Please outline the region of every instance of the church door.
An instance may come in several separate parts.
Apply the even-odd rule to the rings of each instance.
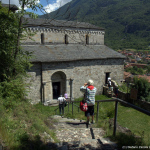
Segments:
[[[107,72],[105,78],[105,84],[108,84],[108,77],[110,77],[110,72]]]
[[[52,92],[52,96],[54,96],[51,98],[55,99],[59,99],[57,98],[61,95],[64,95],[66,88],[66,76],[64,72],[60,71],[57,71],[59,72],[54,72],[56,73],[52,74],[51,78],[52,84],[52,89],[51,87]]]
[[[60,95],[60,90],[61,92],[60,87],[60,82],[54,82],[52,83],[53,91],[53,99],[57,99]]]

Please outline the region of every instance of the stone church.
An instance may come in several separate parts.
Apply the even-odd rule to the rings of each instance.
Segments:
[[[27,81],[30,85],[28,87],[30,91],[28,95],[32,102],[32,103],[36,103],[40,102],[47,103],[47,102],[52,103],[61,94],[63,95],[66,91],[71,98],[72,99],[77,98],[83,96],[83,93],[80,92],[80,87],[91,78],[94,82],[94,85],[97,89],[97,94],[102,94],[103,90],[103,85],[107,84],[107,78],[110,77],[114,80],[119,84],[121,84],[121,80],[123,80],[124,62],[125,57],[119,53],[104,45],[104,36],[105,32],[104,29],[88,23],[56,20],[34,19],[29,18],[25,21],[24,19],[24,28],[31,33],[34,33],[34,35],[27,38],[22,41],[22,46],[25,51],[33,52],[33,56],[31,60],[33,66],[28,72],[30,76]]]

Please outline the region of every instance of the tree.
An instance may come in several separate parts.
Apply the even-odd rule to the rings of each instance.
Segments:
[[[3,9],[0,5],[0,23],[1,21],[0,28],[0,62],[0,80],[1,82],[5,80],[6,79],[10,78],[12,75],[12,71],[15,65],[13,55],[16,45],[17,38],[16,37],[18,24],[17,23],[17,18],[15,14],[10,12],[8,16],[8,9],[4,8]]]
[[[140,68],[136,67],[138,66],[134,66],[132,67],[126,68],[125,71],[127,72],[131,72],[132,74],[136,74],[139,75],[137,74],[143,75],[145,73],[144,69]]]
[[[24,39],[24,31],[22,23],[23,17],[25,14],[29,14],[30,16],[35,17],[34,13],[28,13],[25,11],[25,7],[29,7],[33,9],[34,11],[38,7],[42,8],[42,6],[37,4],[37,0],[31,0],[33,1],[27,0],[20,0],[21,8],[21,9],[18,13],[14,13],[9,10],[8,8],[3,8],[0,4],[0,23],[1,21],[0,28],[0,69],[0,98],[1,98],[5,101],[4,104],[7,107],[11,107],[14,103],[14,101],[23,100],[26,93],[25,90],[25,86],[23,78],[25,77],[26,73],[26,71],[31,65],[29,61],[31,54],[21,49],[20,42],[23,37]]]
[[[149,82],[145,79],[144,78],[140,78],[134,77],[133,79],[134,85],[132,85],[134,89],[135,87],[138,91],[138,99],[148,101],[150,101],[150,86]]]
[[[149,75],[150,71],[150,65],[147,65],[147,72]]]

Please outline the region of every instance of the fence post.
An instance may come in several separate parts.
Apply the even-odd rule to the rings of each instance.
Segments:
[[[72,117],[73,115],[73,100],[72,102]]]
[[[97,111],[96,122],[98,122],[99,110],[99,102],[97,102]]]
[[[114,127],[113,136],[116,136],[116,131],[117,119],[118,106],[118,100],[116,100],[115,105],[115,112],[114,123]]]
[[[69,103],[71,102],[68,102],[68,113],[69,111]]]
[[[64,116],[64,110],[65,106],[64,108],[64,102],[63,104],[63,109],[62,113]]]

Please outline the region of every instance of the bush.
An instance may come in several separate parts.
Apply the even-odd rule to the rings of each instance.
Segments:
[[[150,85],[146,79],[142,78],[140,78],[134,77],[133,82],[134,82],[134,86],[133,84],[132,87],[137,89],[138,91],[138,96],[137,94],[138,98],[139,99],[147,101],[150,101]]]
[[[17,105],[18,102],[21,101],[25,100],[26,92],[25,88],[25,84],[23,82],[21,78],[16,78],[18,79],[13,79],[10,81],[5,81],[0,83],[0,98],[1,98],[6,109],[11,108],[12,108]]]
[[[128,88],[126,83],[123,83],[120,87],[119,85],[119,90],[126,93],[129,92],[129,88]]]
[[[131,74],[136,74],[139,75],[137,74],[143,75],[145,72],[145,70],[141,68],[136,67],[138,66],[134,66],[132,67],[126,68],[125,71],[128,72],[133,73]]]

